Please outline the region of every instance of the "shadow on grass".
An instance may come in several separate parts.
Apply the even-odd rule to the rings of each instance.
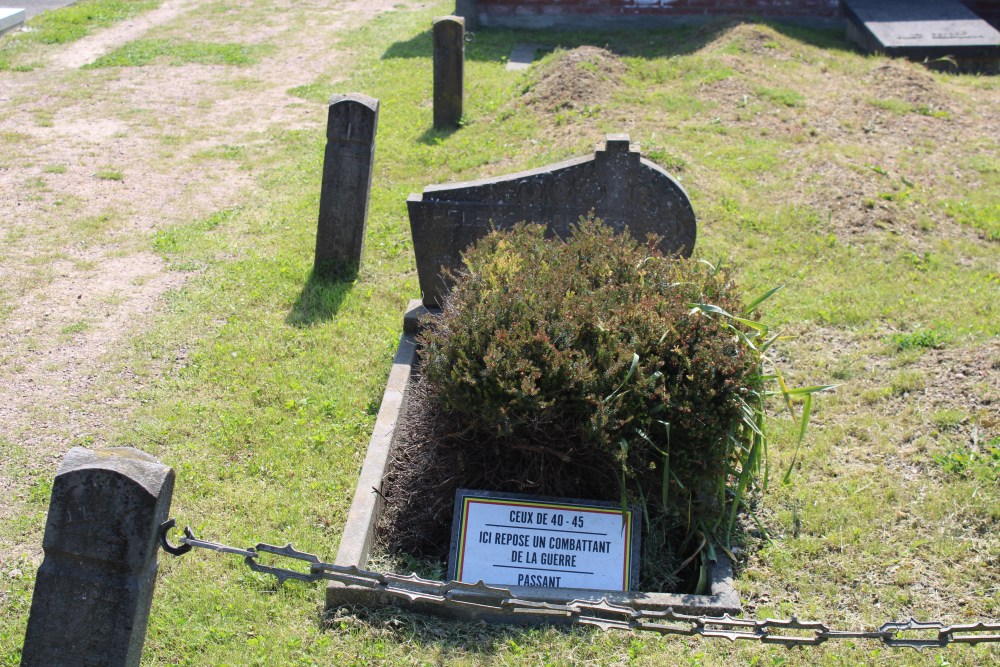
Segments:
[[[335,317],[341,305],[354,286],[356,272],[319,272],[314,268],[286,319],[286,324],[295,327],[307,327],[330,320]]]
[[[320,627],[323,632],[336,632],[353,631],[368,637],[392,638],[397,641],[415,644],[422,648],[436,646],[443,657],[461,656],[468,660],[470,656],[487,657],[523,642],[526,635],[547,628],[567,634],[585,632],[585,628],[556,624],[532,626],[520,626],[455,620],[427,614],[422,614],[392,606],[371,608],[360,606],[327,609],[320,619]]]
[[[662,28],[606,31],[583,31],[488,29],[476,32],[473,41],[466,44],[466,61],[503,61],[509,56],[514,45],[521,43],[538,44],[543,52],[557,48],[570,49],[585,45],[601,46],[619,55],[651,59],[691,54],[699,51],[733,28],[743,24],[767,26],[789,38],[819,48],[840,51],[855,51],[854,47],[847,41],[844,29],[837,27],[815,27],[763,19],[725,17],[708,21]],[[433,38],[430,30],[426,30],[407,40],[394,43],[383,53],[382,58],[431,58],[433,54]]]
[[[417,139],[419,143],[432,146],[439,144],[459,130],[459,127],[437,129],[430,127],[423,132]]]

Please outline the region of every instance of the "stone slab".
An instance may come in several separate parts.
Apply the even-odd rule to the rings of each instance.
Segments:
[[[45,11],[56,9],[75,4],[78,0],[18,0],[17,4],[25,9],[27,18],[29,19]]]
[[[593,155],[493,179],[429,186],[420,194],[411,194],[407,203],[419,279],[424,305],[438,307],[450,287],[449,273],[454,274],[462,268],[462,252],[494,229],[505,229],[524,221],[546,225],[551,236],[566,237],[578,220],[592,213],[619,232],[627,228],[634,238],[644,242],[650,233],[660,238],[658,249],[665,254],[690,256],[696,240],[696,217],[686,192],[669,174],[631,148],[628,135],[611,134]]]
[[[848,25],[848,36],[866,51],[915,58],[938,58],[946,56],[961,58],[1000,58],[1000,33],[958,0],[843,0],[843,6]]]
[[[26,19],[26,13],[24,9],[20,8],[12,8],[0,7],[0,34],[17,28],[23,25]]]
[[[545,47],[537,44],[523,43],[519,43],[514,45],[505,68],[508,71],[521,71],[529,69],[536,56],[537,52]]]
[[[383,507],[381,487],[397,432],[396,426],[405,415],[407,390],[418,353],[413,332],[402,336],[355,493],[335,562],[339,566],[367,568],[375,528]],[[519,598],[562,605],[577,600],[628,604],[647,611],[665,611],[672,608],[677,613],[710,615],[741,614],[741,601],[733,586],[733,565],[723,553],[709,568],[709,595],[636,592],[613,592],[589,589],[562,589],[515,586],[507,587]],[[484,596],[471,591],[454,594],[455,598],[472,604],[457,608],[397,598],[369,588],[330,582],[326,594],[326,603],[329,608],[351,605],[374,607],[396,606],[419,612],[449,617],[468,622],[483,621],[520,625],[565,624],[570,622],[564,614],[530,615],[500,612],[476,605]],[[420,301],[412,300],[404,320],[408,329],[416,329],[420,319],[434,315],[435,311],[426,309]]]

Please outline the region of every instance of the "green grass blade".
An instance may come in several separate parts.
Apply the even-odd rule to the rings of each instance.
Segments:
[[[803,408],[796,445],[792,460],[783,479],[783,483],[788,484],[790,481],[793,469],[797,459],[801,445],[804,439],[811,413],[812,401],[812,393],[807,393],[803,401]]]
[[[783,289],[784,285],[780,285],[773,288],[756,299],[747,306],[744,312],[748,315],[752,313],[761,304],[777,292]]]

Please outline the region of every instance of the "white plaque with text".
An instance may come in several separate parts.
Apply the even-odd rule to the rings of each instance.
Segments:
[[[639,512],[633,506],[623,512],[621,506],[611,502],[557,499],[460,489],[457,493],[453,525],[449,578],[470,583],[482,581],[488,584],[537,587],[576,588],[616,591],[625,591],[638,586]]]

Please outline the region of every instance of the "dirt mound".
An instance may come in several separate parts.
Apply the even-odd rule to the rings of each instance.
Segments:
[[[527,104],[549,111],[568,109],[581,110],[607,101],[620,82],[627,68],[618,56],[603,48],[588,46],[582,46],[569,50],[558,50],[540,64],[526,88],[522,99]]]
[[[934,76],[919,66],[903,63],[890,62],[874,68],[866,77],[866,82],[871,90],[877,91],[878,97],[899,99],[926,110],[949,110],[946,102],[946,98]]]
[[[789,60],[791,56],[787,42],[779,33],[770,27],[749,23],[745,23],[737,19],[718,23],[715,29],[717,36],[708,43],[705,51],[733,54],[744,54],[780,60]]]

